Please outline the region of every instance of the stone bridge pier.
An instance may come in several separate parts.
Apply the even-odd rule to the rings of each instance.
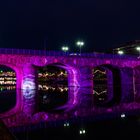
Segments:
[[[140,68],[136,68],[133,70],[134,74],[134,78],[133,76],[134,81],[133,86],[134,84],[134,96],[135,94],[134,98],[135,96],[135,101],[138,102],[140,102]]]
[[[68,86],[72,87],[70,86],[82,87],[86,87],[93,88],[93,80],[92,67],[86,66],[84,67],[77,67],[73,69],[69,69],[68,72]]]
[[[126,67],[124,68],[120,68],[120,73],[121,71],[120,75],[121,83],[121,102],[128,103],[133,102],[134,100],[134,87],[135,89],[134,80],[134,76],[133,69],[131,68]]]
[[[134,84],[133,69],[131,68],[125,67],[121,67],[123,68],[113,68],[112,70],[110,69],[106,69],[107,79],[107,93],[108,98],[106,102],[106,103],[110,102],[114,102],[115,105],[115,101],[117,103],[129,103],[134,101]]]
[[[37,111],[37,91],[38,87],[37,82],[37,70],[34,66],[30,64],[26,64],[23,68],[23,74],[22,87],[23,103],[23,113],[28,114],[26,115],[30,116]]]
[[[93,91],[93,80],[92,67],[88,66],[83,66],[85,67],[79,67],[73,70],[70,70],[68,73],[68,79],[70,90],[74,92],[70,92],[71,97],[73,97],[73,100],[70,99],[71,103],[72,104],[68,107],[70,107],[74,106],[75,107],[79,110],[79,109],[86,110],[88,108],[92,109],[91,108],[91,105],[93,101],[93,96],[92,98],[93,94],[92,95]],[[73,87],[73,89],[70,88]],[[72,90],[75,89],[77,90]],[[70,102],[69,103],[70,105]]]

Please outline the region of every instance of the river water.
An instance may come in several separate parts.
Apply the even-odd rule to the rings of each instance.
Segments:
[[[36,140],[51,139],[49,140],[56,139],[63,139],[68,138],[73,139],[71,138],[78,139],[115,139],[113,138],[122,139],[126,139],[127,137],[134,138],[140,138],[139,134],[140,124],[140,113],[139,109],[134,113],[130,114],[127,112],[114,113],[113,117],[108,116],[107,114],[103,114],[101,118],[97,116],[93,119],[92,117],[88,116],[84,118],[78,117],[76,117],[72,119],[54,122],[40,123],[26,127],[27,126],[16,128],[10,128],[10,130],[16,138],[16,139],[21,140]],[[43,85],[38,89],[40,90],[35,91],[38,96],[38,111],[43,112],[56,113],[60,113],[55,109],[64,105],[68,102],[70,92],[77,92],[77,96],[81,93],[91,93],[88,95],[93,95],[93,90],[85,89],[77,89],[71,88],[63,85],[53,86],[55,87]],[[14,107],[16,103],[16,97],[17,95],[15,87],[11,86],[7,87],[1,87],[0,90],[0,113],[6,112],[7,111]],[[105,93],[103,98],[101,95],[98,99],[101,101],[105,99]],[[101,94],[101,86],[98,90]],[[91,104],[91,108],[92,107],[96,104]],[[97,95],[93,96],[90,97],[96,97]],[[108,111],[111,112],[110,108]],[[60,114],[62,110],[61,109]]]

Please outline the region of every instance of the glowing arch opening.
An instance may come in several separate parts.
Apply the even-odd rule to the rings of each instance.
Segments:
[[[55,63],[55,64],[48,65],[42,68],[39,68],[38,71],[38,80],[39,98],[39,105],[40,111],[49,111],[56,110],[57,107],[62,106],[68,102],[68,74],[66,66],[62,64]]]
[[[100,106],[111,106],[120,102],[121,98],[121,87],[121,78],[120,69],[116,67],[111,65],[105,64],[106,65],[101,65],[97,67],[93,70],[93,72],[94,78],[93,76],[94,84],[94,90],[93,88],[94,98],[95,104],[96,104]],[[100,87],[100,89],[97,88]]]
[[[3,65],[0,65],[0,113],[2,113],[6,112],[11,109],[15,107],[16,103],[16,75],[15,71],[11,68],[7,66]]]

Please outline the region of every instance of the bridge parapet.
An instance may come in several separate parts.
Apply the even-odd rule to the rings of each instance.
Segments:
[[[74,57],[90,57],[95,58],[106,59],[104,58],[111,59],[124,59],[133,60],[137,60],[137,57],[139,56],[129,55],[125,55],[113,54],[99,53],[95,52],[89,53],[80,53],[82,54],[67,52],[67,53],[60,51],[49,51],[39,50],[23,49],[16,49],[12,48],[14,49],[6,48],[0,48],[0,54],[8,54],[23,55],[31,55],[46,56],[63,56],[67,57],[65,56]]]

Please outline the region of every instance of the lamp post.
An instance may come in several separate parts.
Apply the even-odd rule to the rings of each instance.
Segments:
[[[69,47],[67,46],[62,46],[62,51],[66,52],[65,53],[66,55],[66,53],[69,49]]]
[[[77,41],[76,44],[80,49],[80,56],[81,54],[81,49],[84,44],[84,42],[82,41]]]
[[[140,47],[137,47],[136,49],[139,53],[138,59],[139,57],[140,59]]]
[[[121,50],[119,50],[118,53],[119,55],[123,55],[125,53]]]

